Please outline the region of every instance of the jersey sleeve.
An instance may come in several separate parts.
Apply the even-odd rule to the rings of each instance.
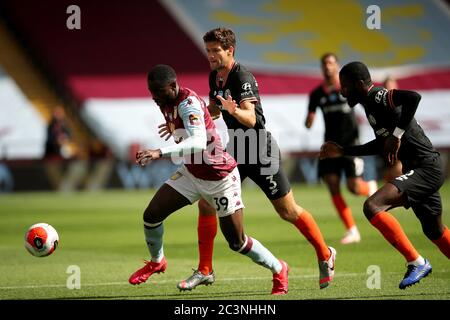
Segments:
[[[233,98],[239,104],[244,101],[259,101],[256,95],[258,91],[258,86],[256,81],[253,75],[249,72],[238,72],[235,76],[233,83],[233,91],[236,96],[237,93],[237,97],[233,96]]]
[[[378,88],[380,89],[375,89],[374,91],[369,97],[373,103],[386,107],[394,111],[395,107],[393,100],[393,95],[394,89],[392,90],[388,90],[384,88]]]
[[[308,113],[315,113],[317,108],[319,105],[319,100],[318,95],[315,89],[310,95],[309,98],[308,109]]]
[[[193,135],[194,131],[198,131],[198,130],[206,132],[206,128],[204,122],[204,112],[202,108],[201,102],[196,97],[190,96],[184,100],[179,104],[178,108],[178,112],[183,122],[185,128],[189,136]]]
[[[207,138],[206,127],[204,123],[204,114],[201,102],[196,97],[190,96],[181,102],[178,107],[178,113],[183,122],[186,133],[187,139],[183,139],[180,143],[166,147],[160,149],[163,156],[168,156],[174,154],[178,156],[182,153],[182,155],[187,155],[204,150],[206,147]]]

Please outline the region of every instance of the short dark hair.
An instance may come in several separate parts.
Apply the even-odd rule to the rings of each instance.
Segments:
[[[206,33],[203,37],[203,41],[206,43],[207,42],[219,42],[221,46],[224,49],[228,49],[232,45],[235,49],[236,47],[236,38],[234,32],[230,29],[222,27],[220,27],[211,30],[207,32]]]
[[[176,81],[177,77],[175,70],[171,67],[172,66],[161,64],[157,64],[159,65],[156,65],[148,72],[147,79],[148,82],[156,82],[158,85],[163,86],[168,84],[169,83]]]
[[[325,60],[329,57],[334,57],[337,62],[339,61],[339,60],[336,54],[331,52],[326,52],[328,53],[323,54],[320,59],[321,63],[323,64]]]
[[[349,78],[350,80],[355,81],[362,80],[365,84],[369,84],[372,82],[371,77],[369,71],[367,67],[364,63],[357,61],[353,62],[351,62],[347,64],[341,69],[340,74],[342,74]]]

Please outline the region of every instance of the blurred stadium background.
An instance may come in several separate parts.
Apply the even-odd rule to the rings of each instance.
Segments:
[[[135,214],[128,224],[118,216],[129,209],[121,206],[128,201],[136,201],[131,208],[138,213],[148,200],[148,193],[139,192],[135,195],[113,191],[110,196],[77,195],[67,202],[61,193],[80,191],[143,189],[158,187],[173,171],[174,165],[168,161],[158,161],[145,168],[134,166],[134,154],[138,148],[164,146],[157,133],[157,125],[163,121],[162,115],[149,96],[146,85],[146,74],[150,67],[159,63],[170,64],[177,70],[181,84],[207,98],[209,68],[203,48],[202,37],[207,30],[219,26],[227,26],[235,30],[238,37],[236,59],[252,70],[258,82],[268,128],[277,138],[284,156],[284,165],[292,181],[304,184],[317,184],[315,156],[323,140],[323,122],[320,118],[308,132],[304,126],[309,92],[322,80],[318,58],[325,52],[336,52],[342,65],[355,59],[368,63],[377,84],[389,75],[397,78],[400,88],[419,91],[423,97],[416,116],[442,157],[447,178],[450,173],[450,20],[449,1],[407,0],[378,1],[372,0],[307,1],[283,0],[162,0],[158,1],[138,0],[48,0],[44,1],[0,0],[0,194],[0,212],[6,220],[0,223],[6,228],[12,226],[15,212],[24,214],[19,220],[22,228],[32,224],[30,206],[25,211],[25,199],[45,216],[62,222],[55,213],[72,215],[86,198],[100,216],[114,210],[114,216],[130,230],[135,230],[130,246],[140,246],[140,254],[145,252],[140,226],[140,216]],[[57,107],[64,109],[71,136],[58,156],[45,156],[46,130]],[[305,202],[318,213],[319,225],[327,219],[320,210],[334,216],[332,207],[322,208],[329,196],[321,186],[309,186]],[[381,30],[368,30],[366,7],[374,4],[381,8]],[[71,4],[81,8],[81,29],[68,30],[66,23],[71,14],[65,11]],[[382,165],[377,158],[367,157],[365,177],[382,179]],[[356,106],[362,143],[374,138],[361,107]],[[193,230],[189,240],[192,245],[191,261],[179,260],[180,278],[195,261],[195,235]],[[441,280],[435,298],[448,296],[448,276],[441,275]],[[338,239],[343,230],[335,216],[335,228],[325,224],[325,231]],[[392,256],[398,257],[366,223],[362,231],[372,232],[380,245]],[[75,232],[68,227],[66,245],[77,245]],[[425,243],[418,224],[411,215],[408,222]],[[249,211],[254,212],[260,203],[258,199],[246,198],[250,202]],[[13,249],[5,249],[6,256],[16,260],[17,254]],[[5,296],[16,298],[27,296],[25,285],[17,295]],[[92,225],[82,234],[87,240],[93,231]],[[372,247],[360,247],[360,259]],[[43,191],[60,193],[30,194],[21,191]],[[434,247],[434,255],[439,256],[441,267],[446,263]],[[120,251],[124,246],[107,237]],[[449,188],[442,197],[446,208]],[[194,214],[188,219],[195,231]],[[92,246],[90,242],[80,245],[87,250]],[[353,200],[352,204],[361,206],[363,200]],[[2,240],[8,241],[13,238],[12,232]],[[105,210],[101,210],[100,200],[105,200]],[[7,281],[13,286],[22,281]],[[130,268],[124,271],[125,278],[135,263]],[[133,259],[139,254],[132,249]],[[311,273],[315,275],[315,266],[311,266]],[[313,196],[322,191],[319,199]],[[271,219],[266,225],[272,229]],[[103,236],[106,230],[98,229]]]
[[[259,84],[268,127],[278,139],[292,181],[315,183],[316,176],[313,156],[323,141],[323,121],[317,121],[309,132],[303,126],[307,106],[307,95],[321,80],[319,57],[328,50],[337,53],[342,63],[360,59],[369,65],[376,81],[380,82],[388,75],[397,78],[400,88],[418,90],[423,96],[417,117],[434,144],[442,153],[448,177],[450,137],[450,24],[448,2],[419,0],[411,1],[398,0],[389,2],[361,0],[331,1],[298,1],[279,0],[265,1],[181,0],[141,1],[79,1],[52,0],[41,2],[21,0],[3,0],[1,4],[0,37],[0,190],[4,192],[28,190],[66,190],[116,188],[145,188],[161,184],[173,168],[169,162],[157,162],[144,170],[129,165],[137,148],[163,145],[155,129],[163,119],[147,92],[145,76],[148,69],[158,63],[171,64],[178,72],[181,83],[206,97],[208,93],[207,77],[209,70],[201,39],[207,30],[220,25],[230,26],[238,35],[237,59],[253,71]],[[63,154],[64,161],[43,161],[47,126],[54,108],[59,105],[65,109],[72,137]],[[366,7],[377,3],[381,9],[381,30],[368,30]],[[65,10],[74,3],[81,9],[81,29],[68,30],[66,20],[72,15]],[[362,143],[372,139],[373,135],[361,109],[357,106]],[[379,177],[380,164],[369,157],[366,174]]]

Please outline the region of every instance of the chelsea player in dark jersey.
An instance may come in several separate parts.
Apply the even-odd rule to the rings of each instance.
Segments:
[[[328,247],[312,215],[306,210],[297,204],[285,173],[281,167],[280,153],[275,140],[265,128],[265,120],[259,94],[258,85],[252,73],[236,61],[234,56],[236,45],[236,39],[233,31],[226,28],[217,28],[207,32],[203,38],[211,71],[209,78],[210,91],[208,108],[213,116],[222,116],[227,125],[230,138],[227,148],[227,152],[234,156],[238,163],[238,168],[242,181],[248,177],[255,182],[266,195],[281,218],[293,224],[315,248],[319,267],[319,285],[321,289],[327,287],[334,277],[334,264],[336,252],[334,248]],[[212,265],[213,246],[217,228],[216,208],[212,207],[204,200],[199,200],[198,234],[199,242],[199,266],[192,276],[179,283],[178,288],[182,290],[190,290],[201,284],[211,284],[214,280]]]
[[[347,98],[350,107],[359,103],[363,105],[368,120],[374,131],[376,139],[363,145],[346,147],[342,147],[333,142],[326,142],[321,149],[320,158],[327,158],[339,157],[345,155],[365,155],[382,154],[391,165],[398,159],[403,163],[403,174],[387,183],[365,201],[363,210],[365,215],[372,225],[380,231],[387,241],[393,245],[405,258],[407,262],[407,271],[399,286],[401,290],[418,282],[432,272],[432,267],[429,261],[421,256],[409,240],[396,218],[387,211],[393,208],[402,206],[406,208],[411,207],[421,224],[424,233],[441,251],[450,260],[450,231],[442,222],[442,206],[439,190],[444,181],[444,177],[439,153],[433,148],[432,144],[414,117],[417,108],[421,97],[417,92],[402,90],[388,90],[382,87],[375,87],[372,82],[370,74],[366,65],[360,62],[353,62],[344,66],[340,72],[341,91],[343,96]]]

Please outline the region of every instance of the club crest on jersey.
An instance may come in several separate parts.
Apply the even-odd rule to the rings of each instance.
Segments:
[[[201,124],[200,115],[194,114],[190,114],[189,117],[189,121],[191,125],[199,125]]]
[[[251,84],[247,82],[242,85],[242,89],[247,91],[251,89]]]
[[[371,125],[371,126],[375,126],[376,124],[376,120],[374,116],[372,115],[368,115],[368,120]]]

